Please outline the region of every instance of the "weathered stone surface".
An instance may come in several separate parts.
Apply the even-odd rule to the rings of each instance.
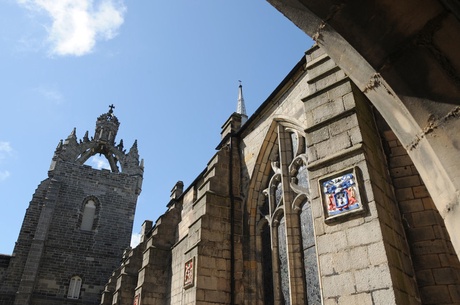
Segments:
[[[75,300],[67,300],[69,285],[72,277],[77,276],[81,279],[81,288],[75,297],[81,304],[94,304],[100,301],[101,293],[108,278],[119,262],[125,249],[129,247],[136,203],[141,188],[143,169],[139,162],[136,143],[126,155],[116,146],[114,141],[118,127],[118,121],[111,111],[98,118],[96,131],[93,141],[85,138],[78,145],[75,130],[56,150],[48,176],[38,187],[27,210],[13,255],[3,280],[0,284],[0,295],[15,295],[14,304],[66,304]],[[112,170],[97,170],[82,164],[92,155],[98,152],[105,153],[112,164]],[[94,218],[90,220],[91,227],[85,229],[81,226],[87,200],[93,201],[95,207]],[[119,156],[121,171],[114,162],[115,155]]]

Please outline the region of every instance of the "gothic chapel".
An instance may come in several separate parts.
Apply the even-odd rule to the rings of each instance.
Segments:
[[[298,305],[421,305],[460,304],[460,263],[452,242],[455,232],[449,230],[419,172],[425,165],[416,165],[388,123],[358,87],[321,47],[314,45],[251,116],[246,115],[242,89],[239,85],[237,110],[223,125],[215,154],[188,187],[179,181],[172,189],[165,213],[155,221],[145,220],[140,245],[128,250],[137,197],[141,190],[143,171],[136,144],[126,153],[121,142],[115,143],[119,122],[111,109],[97,119],[94,137],[77,141],[75,130],[57,148],[46,180],[39,185],[28,208],[13,255],[0,258],[0,305],[100,304],[105,305]],[[112,170],[97,170],[83,164],[94,154],[105,155]]]
[[[102,290],[113,269],[117,267],[124,250],[129,247],[137,199],[141,191],[143,172],[143,162],[139,160],[137,141],[127,153],[121,139],[118,145],[115,140],[120,122],[114,114],[112,105],[110,110],[97,118],[94,136],[89,138],[87,131],[82,140],[77,140],[75,128],[65,141],[60,141],[53,156],[47,178],[40,183],[33,196],[25,215],[21,230],[12,255],[2,257],[0,279],[0,305],[36,305],[99,304]],[[110,170],[98,170],[84,164],[88,159],[97,154],[104,156],[110,165]]]
[[[204,169],[187,188],[180,181],[173,187],[166,212],[155,221],[145,221],[142,228],[141,244],[125,253],[120,267],[113,272],[102,295],[101,305],[201,304],[294,305],[305,304],[364,305],[460,304],[460,264],[442,218],[410,157],[380,114],[352,81],[319,46],[314,45],[253,115],[247,118],[240,85],[237,111],[222,126],[221,139],[216,152]]]

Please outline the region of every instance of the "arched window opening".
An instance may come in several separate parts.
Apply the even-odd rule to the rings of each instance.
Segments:
[[[96,205],[94,201],[92,200],[88,200],[84,207],[81,225],[80,228],[85,231],[91,231],[93,227],[95,217],[96,213]]]
[[[80,295],[80,292],[82,283],[82,279],[78,276],[73,276],[70,281],[69,286],[67,297],[67,298],[72,299],[78,299]]]
[[[109,162],[105,156],[99,155],[95,155],[88,158],[88,160],[83,164],[91,166],[92,168],[100,170],[103,169],[111,170],[111,168]]]
[[[301,131],[279,125],[275,132],[276,136],[270,136],[273,144],[266,164],[272,166],[269,176],[264,178],[266,188],[261,192],[266,196],[259,209],[260,217],[270,221],[259,231],[261,235],[263,257],[261,261],[265,291],[265,304],[272,304],[276,303],[287,305],[303,300],[308,304],[321,304],[318,267],[316,251],[312,209],[308,199],[310,189],[308,173],[305,136]],[[297,291],[300,286],[305,289],[303,295]],[[298,271],[299,267],[303,269],[300,276]],[[295,297],[290,295],[297,289]],[[301,251],[291,252],[300,247]]]

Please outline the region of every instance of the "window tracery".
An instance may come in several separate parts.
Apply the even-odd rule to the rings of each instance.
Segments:
[[[302,266],[303,275],[300,281],[306,292],[307,304],[322,304],[319,289],[319,281],[313,220],[309,198],[309,186],[305,138],[301,132],[292,128],[285,127],[280,124],[277,129],[276,143],[272,148],[268,162],[272,165],[266,189],[261,192],[265,195],[259,207],[260,217],[268,222],[262,227],[261,234],[262,247],[264,255],[262,262],[263,266],[263,277],[266,289],[265,293],[266,299],[264,304],[291,304],[290,290],[292,283],[293,271],[290,266],[292,260],[298,260],[297,266]],[[301,249],[301,253],[292,253],[294,249]],[[266,282],[270,279],[274,284],[267,286]],[[300,243],[300,247],[292,247],[296,242]]]

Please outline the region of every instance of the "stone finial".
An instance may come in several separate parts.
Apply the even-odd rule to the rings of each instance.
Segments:
[[[86,131],[84,136],[83,139],[84,142],[89,142],[89,140],[88,131]]]
[[[76,128],[74,127],[72,131],[66,139],[63,144],[66,145],[75,145],[79,144],[77,142],[76,132]]]
[[[139,158],[138,150],[137,139],[136,139],[133,144],[129,151],[128,156],[130,156],[130,157],[135,159],[138,160]]]
[[[182,195],[183,191],[184,183],[182,181],[178,181],[173,188],[172,187],[170,199],[177,199]]]
[[[143,224],[142,225],[141,232],[140,243],[144,242],[146,237],[146,236],[152,228],[153,226],[153,222],[150,220],[145,220]]]
[[[118,150],[123,151],[124,147],[123,139],[121,139],[119,144],[116,146]]]
[[[143,169],[144,169],[144,159],[142,158],[140,162],[140,168]]]
[[[63,144],[63,140],[61,139],[58,144],[56,148],[56,152],[60,151],[62,148]]]
[[[76,140],[76,128],[74,127],[72,131],[69,135],[67,139],[75,138]]]

